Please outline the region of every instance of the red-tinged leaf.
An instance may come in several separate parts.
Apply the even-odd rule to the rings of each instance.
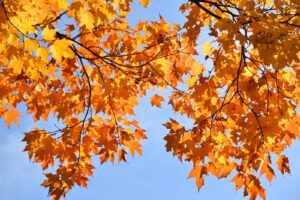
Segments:
[[[75,30],[75,29],[74,25],[70,24],[67,24],[65,30],[65,31],[70,32],[74,30]]]
[[[162,101],[166,101],[165,100],[163,96],[160,96],[156,94],[155,95],[151,97],[151,104],[152,106],[161,107]]]
[[[278,168],[282,174],[289,173],[290,173],[290,169],[288,165],[289,163],[289,159],[284,155],[280,155],[277,159],[277,164]]]
[[[243,186],[245,181],[243,175],[239,174],[237,174],[232,178],[231,182],[234,182],[236,185],[236,191],[237,191]]]
[[[127,152],[123,149],[119,149],[118,152],[118,162],[124,161],[124,162],[128,161],[126,159],[126,156]]]

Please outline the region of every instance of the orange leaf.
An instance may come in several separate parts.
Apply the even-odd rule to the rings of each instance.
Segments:
[[[281,172],[282,174],[286,173],[290,173],[290,169],[288,165],[289,164],[289,160],[285,155],[281,155],[277,158],[277,162],[278,168]]]
[[[165,100],[163,96],[160,96],[156,94],[155,95],[151,97],[151,105],[154,106],[161,107],[162,100],[163,102]]]
[[[22,116],[20,115],[22,114],[18,111],[14,109],[13,110],[9,110],[4,113],[4,117],[6,121],[7,126],[10,127],[12,122],[13,122],[17,125],[19,125],[18,117]]]
[[[132,156],[134,156],[134,153],[137,152],[141,155],[142,155],[142,151],[140,143],[136,141],[130,140],[130,141],[127,146],[129,149]]]
[[[140,0],[140,4],[144,6],[145,7],[147,7],[149,5],[150,1],[151,0]]]

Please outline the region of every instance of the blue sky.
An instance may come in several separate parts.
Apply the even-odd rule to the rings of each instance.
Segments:
[[[186,179],[191,167],[189,163],[181,162],[165,151],[165,143],[163,139],[167,131],[161,124],[165,123],[170,117],[177,119],[183,124],[190,124],[189,120],[174,114],[165,102],[162,109],[154,108],[150,107],[150,99],[146,97],[141,100],[141,104],[136,109],[136,116],[139,121],[141,126],[148,131],[148,140],[143,142],[143,156],[136,155],[133,159],[131,157],[128,163],[96,165],[95,173],[89,184],[87,189],[75,187],[67,196],[66,200],[85,200],[104,199],[117,200],[121,199],[140,200],[197,200],[206,199],[215,200],[219,199],[238,200],[243,199],[242,191],[236,192],[233,183],[228,182],[230,179],[219,180],[212,177],[207,177],[204,187],[198,193],[193,179]],[[0,169],[0,200],[48,200],[52,198],[47,197],[47,190],[40,186],[44,178],[39,165],[30,163],[26,153],[21,152],[25,145],[21,141],[23,137],[22,133],[31,130],[33,123],[31,116],[24,116],[20,123],[19,127],[14,125],[9,130],[6,126],[4,121],[0,119],[0,126],[1,130],[0,135],[0,156],[1,160]],[[300,200],[299,180],[300,182],[300,145],[297,141],[291,149],[287,150],[287,156],[289,154],[292,171],[292,176],[287,175],[283,177],[279,173],[271,185],[264,181],[267,191],[267,196],[269,200],[279,200],[283,199],[296,200]],[[175,1],[165,0],[153,0],[152,4],[146,9],[136,5],[134,10],[130,17],[131,23],[135,23],[140,19],[158,19],[159,13],[163,16],[170,22],[182,23],[186,19],[177,11],[182,1],[182,0]],[[46,122],[38,124],[47,126]],[[167,91],[162,94],[167,95]]]

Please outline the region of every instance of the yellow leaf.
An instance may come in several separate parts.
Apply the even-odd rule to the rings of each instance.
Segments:
[[[243,70],[245,71],[241,74],[247,77],[252,77],[253,75],[253,74],[250,70],[246,69],[247,70]]]
[[[202,46],[202,53],[206,56],[208,56],[211,52],[211,41],[207,41],[209,42],[205,42]]]
[[[64,10],[68,8],[69,4],[67,0],[60,0],[56,1],[58,2],[58,8],[62,10]]]
[[[55,37],[58,30],[56,29],[49,29],[47,26],[44,30],[43,28],[42,35],[45,40],[54,40],[57,38]]]
[[[51,4],[55,9],[66,10],[68,8],[69,4],[67,0],[50,0]]]
[[[220,162],[222,164],[226,164],[226,160],[225,156],[221,155],[223,156],[221,156],[218,158],[218,162]]]
[[[103,123],[103,119],[97,115],[93,116],[93,118],[98,125],[102,125]]]
[[[226,141],[227,139],[226,135],[225,135],[222,133],[217,136],[217,141],[220,143],[222,143]]]
[[[37,56],[41,58],[42,61],[47,62],[48,62],[48,59],[49,53],[48,49],[44,47],[41,47],[36,50]]]
[[[218,101],[218,98],[216,97],[212,97],[211,99],[211,103],[212,105],[216,105]]]
[[[273,2],[273,0],[266,0],[265,5],[269,7],[269,5],[270,7]]]
[[[50,51],[55,59],[61,63],[62,57],[67,58],[72,58],[74,55],[73,51],[70,48],[70,46],[74,43],[71,41],[66,39],[62,39],[60,40],[56,40],[53,44],[50,49]]]
[[[189,88],[192,88],[196,83],[198,79],[198,77],[196,76],[192,76],[186,79],[186,83],[188,84]]]
[[[29,51],[36,50],[38,48],[39,44],[36,40],[28,39],[30,38],[25,38],[24,40],[25,48]]]
[[[204,69],[203,65],[199,63],[194,63],[196,64],[192,64],[190,67],[192,72],[192,75],[196,76],[202,73]]]
[[[21,16],[23,15],[19,16],[19,18],[15,17],[12,17],[11,20],[13,21],[14,25],[18,27],[18,29],[22,31],[22,33],[26,34],[29,33],[37,33],[36,29],[34,28],[34,24],[32,20],[29,20],[25,18],[28,16]]]
[[[13,57],[13,58],[10,62],[9,66],[8,67],[13,69],[13,73],[16,75],[17,75],[21,74],[23,67],[23,62],[20,61],[17,57]]]
[[[184,133],[180,141],[180,143],[183,143],[187,141],[192,140],[192,135],[191,134],[187,132],[188,133]]]
[[[94,16],[93,14],[89,12],[85,12],[82,16],[80,23],[80,26],[84,26],[84,24],[86,28],[90,31],[92,31],[94,27],[94,20],[95,22]]]

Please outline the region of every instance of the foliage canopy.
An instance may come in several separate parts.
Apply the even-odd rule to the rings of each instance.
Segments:
[[[88,0],[84,1],[50,0],[16,1],[0,0],[0,117],[5,118],[8,127],[13,123],[17,124],[21,114],[16,108],[18,104],[25,103],[28,113],[33,115],[35,121],[48,119],[50,113],[64,124],[53,131],[36,127],[25,135],[24,139],[29,158],[41,164],[42,170],[47,170],[50,166],[56,168],[54,173],[46,173],[46,180],[41,184],[49,189],[49,194],[56,200],[65,195],[75,184],[83,187],[87,185],[88,177],[93,175],[94,166],[92,160],[99,156],[101,164],[110,161],[126,161],[127,154],[142,153],[140,141],[146,138],[145,132],[134,118],[134,108],[147,90],[155,88],[172,90],[168,100],[174,111],[187,116],[195,122],[191,130],[173,119],[163,125],[170,130],[166,137],[166,150],[171,152],[181,160],[192,162],[194,166],[188,177],[195,178],[198,189],[203,186],[205,176],[209,175],[224,178],[231,174],[237,190],[243,187],[245,196],[249,195],[251,200],[257,197],[265,198],[265,191],[260,182],[260,177],[264,174],[270,183],[275,175],[275,161],[281,174],[290,173],[289,160],[282,152],[300,137],[299,129],[300,119],[296,109],[300,106],[300,70],[299,66],[300,32],[300,0],[189,0],[179,8],[187,19],[182,28],[177,24],[169,24],[161,16],[159,21],[142,21],[137,23],[135,27],[129,26],[127,16],[131,9],[132,0]],[[208,33],[211,39],[202,45],[201,52],[197,52],[197,38]],[[212,67],[205,66],[194,58],[199,53],[205,54],[205,58],[213,62]],[[156,94],[151,97],[151,105],[160,107],[165,98]],[[147,7],[151,0],[140,0],[140,4]],[[180,84],[186,84],[187,90],[180,89]]]

